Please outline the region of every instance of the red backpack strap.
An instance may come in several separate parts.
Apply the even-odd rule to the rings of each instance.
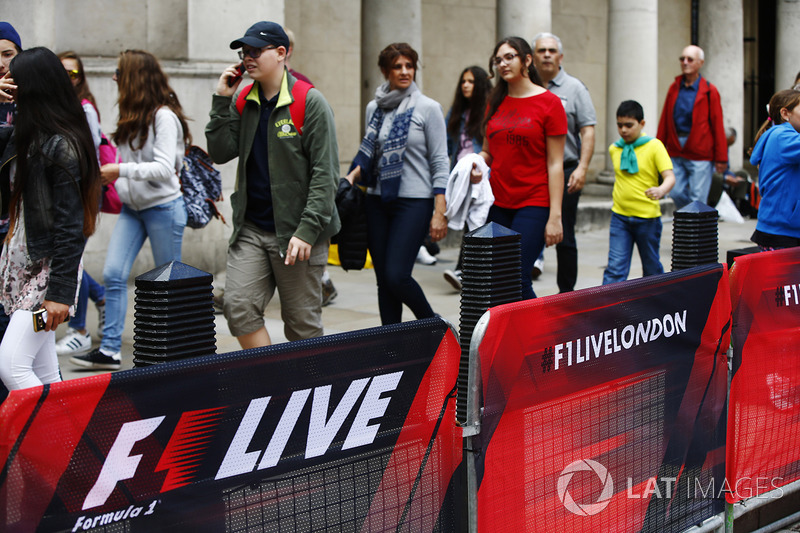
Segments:
[[[239,92],[236,103],[236,108],[240,116],[244,109],[247,97],[251,91],[254,85],[252,82],[250,85],[245,87],[244,89]]]
[[[310,83],[297,79],[292,88],[292,95],[293,101],[289,106],[289,110],[292,121],[299,134],[302,135],[302,131],[305,115],[305,104],[308,91],[314,86]],[[253,83],[239,92],[236,103],[236,108],[241,116],[244,109],[247,97],[252,89]]]
[[[289,105],[289,110],[292,121],[299,135],[302,135],[302,129],[304,124],[306,99],[308,91],[313,88],[313,84],[297,79],[292,88],[292,92],[293,102]]]

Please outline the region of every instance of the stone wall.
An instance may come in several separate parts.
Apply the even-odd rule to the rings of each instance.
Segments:
[[[425,93],[440,103],[445,113],[450,107],[461,70],[474,63],[486,69],[499,32],[514,32],[530,40],[537,31],[548,29],[562,38],[565,47],[564,68],[587,85],[598,114],[595,150],[589,178],[607,167],[607,146],[617,138],[613,114],[617,104],[609,95],[610,87],[620,80],[635,82],[639,73],[634,67],[609,70],[613,58],[625,66],[626,50],[611,50],[616,36],[609,34],[611,5],[620,0],[230,0],[223,2],[208,0],[149,0],[108,2],[103,0],[0,0],[2,18],[16,25],[25,47],[44,45],[58,52],[71,48],[84,57],[92,90],[98,101],[105,133],[113,132],[116,118],[116,85],[111,79],[120,50],[143,47],[158,56],[189,117],[195,144],[205,147],[204,131],[212,93],[222,69],[239,60],[228,45],[258,19],[274,20],[292,29],[297,40],[291,66],[309,77],[330,102],[336,117],[341,169],[343,176],[358,148],[363,129],[363,111],[382,78],[377,66],[377,53],[390,41],[408,41],[420,51],[419,85]],[[647,95],[630,95],[651,103],[646,111],[647,132],[654,136],[667,88],[679,71],[678,56],[691,37],[691,0],[657,2],[657,37],[647,66],[657,74],[657,82],[647,86]],[[214,273],[224,270],[227,241],[231,229],[215,221],[203,230],[187,230],[184,239],[184,261]],[[98,234],[88,241],[86,263],[90,272],[99,276],[115,216],[104,215]],[[234,187],[235,163],[222,165],[225,198],[229,197]],[[148,245],[134,266],[134,275],[153,267]],[[226,200],[219,205],[224,215],[230,219],[230,205]],[[622,21],[635,21],[636,13],[624,13]],[[751,10],[755,0],[736,0]],[[788,19],[796,13],[781,2]],[[700,33],[714,42],[713,32]]]

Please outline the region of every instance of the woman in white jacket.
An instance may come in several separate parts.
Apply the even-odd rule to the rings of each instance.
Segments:
[[[91,368],[117,370],[121,364],[120,350],[127,306],[127,282],[133,263],[145,240],[149,237],[156,266],[181,259],[182,238],[187,216],[178,176],[185,151],[185,144],[192,141],[182,108],[156,58],[146,51],[127,50],[121,54],[114,78],[118,85],[119,120],[112,138],[119,150],[123,163],[102,165],[101,170],[103,184],[114,182],[123,206],[110,241],[103,274],[106,290],[106,318],[101,346],[87,354],[69,358],[72,363]]]

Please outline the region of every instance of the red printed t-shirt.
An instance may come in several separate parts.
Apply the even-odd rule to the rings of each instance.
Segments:
[[[548,90],[541,94],[525,98],[506,97],[488,123],[486,135],[492,160],[490,182],[495,199],[494,205],[504,208],[516,209],[528,206],[549,207],[549,200],[546,143],[546,137],[567,134],[567,120],[562,101]]]

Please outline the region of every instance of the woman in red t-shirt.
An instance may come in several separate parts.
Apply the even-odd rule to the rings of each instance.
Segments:
[[[481,154],[491,169],[491,185],[495,200],[487,219],[521,233],[521,286],[523,299],[534,298],[530,275],[533,264],[545,245],[555,245],[562,240],[561,204],[563,192],[563,157],[567,126],[566,114],[559,98],[543,88],[532,63],[532,51],[527,41],[519,37],[509,37],[497,43],[489,67],[494,66],[499,79],[490,96],[485,124],[485,136]],[[479,181],[480,173],[476,168],[473,172],[473,182]]]

